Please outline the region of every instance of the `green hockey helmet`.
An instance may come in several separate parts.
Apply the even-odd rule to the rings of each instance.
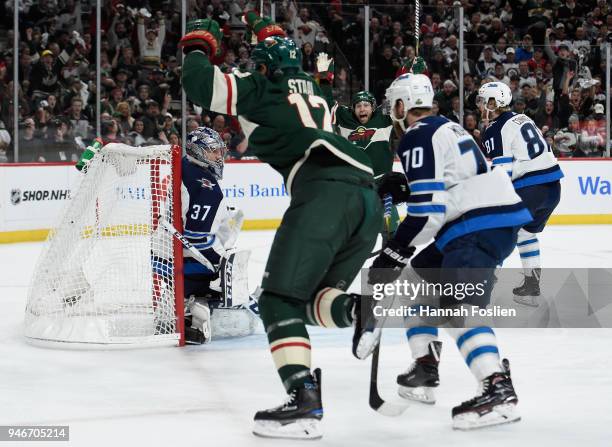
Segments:
[[[211,32],[217,40],[221,40],[223,36],[219,24],[215,20],[209,19],[196,19],[186,22],[186,33],[198,30],[203,30]]]
[[[355,105],[360,102],[368,102],[372,105],[372,109],[376,109],[376,100],[374,96],[369,92],[365,91],[359,91],[353,95],[351,102],[351,106],[354,110]]]
[[[292,70],[299,71],[302,66],[302,58],[301,51],[296,45],[294,41],[288,38],[277,36],[270,36],[257,44],[253,50],[251,55],[256,67],[263,65],[267,67],[270,77],[279,71]]]

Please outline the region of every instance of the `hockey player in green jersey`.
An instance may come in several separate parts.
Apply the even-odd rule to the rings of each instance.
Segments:
[[[317,83],[301,70],[301,53],[292,40],[285,38],[282,30],[269,19],[248,12],[244,18],[259,41],[252,54],[256,69],[251,73],[223,73],[208,60],[219,48],[220,32],[216,21],[206,19],[190,23],[181,43],[185,56],[182,74],[183,86],[189,99],[207,110],[237,116],[248,139],[249,147],[262,162],[268,163],[283,176],[291,201],[274,239],[263,278],[259,308],[277,370],[288,394],[285,405],[256,413],[254,433],[260,436],[290,438],[317,438],[321,436],[320,424],[323,413],[321,402],[320,370],[311,371],[309,338],[306,324],[328,327],[349,327],[352,323],[356,298],[345,292],[371,251],[382,226],[381,204],[374,187],[372,164],[365,151],[332,132],[331,113]]]
[[[326,53],[320,53],[316,60],[319,83],[331,110],[332,118],[332,123],[336,132],[363,150],[369,157],[372,163],[374,174],[377,184],[382,180],[383,176],[393,170],[394,152],[391,147],[390,141],[394,126],[393,122],[388,115],[383,114],[381,108],[376,108],[376,99],[370,92],[360,91],[353,95],[351,102],[351,107],[339,104],[333,97],[331,85],[333,78],[333,59],[330,59]],[[385,230],[393,233],[399,224],[400,220],[397,210],[393,207],[390,221],[391,228]],[[398,136],[402,136],[403,132],[398,127],[396,131]]]
[[[332,121],[338,134],[344,137],[365,151],[371,159],[374,170],[374,176],[377,178],[392,170],[394,157],[394,153],[390,147],[390,141],[393,130],[393,123],[389,116],[383,114],[381,109],[376,107],[376,99],[372,94],[366,91],[360,91],[353,95],[351,102],[351,107],[341,105],[333,99],[331,85],[332,76],[329,70],[330,60],[325,53],[320,53],[317,57],[317,65],[319,72],[319,81],[321,89],[324,93],[332,114]]]

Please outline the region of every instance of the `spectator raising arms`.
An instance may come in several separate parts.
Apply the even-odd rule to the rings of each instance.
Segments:
[[[162,13],[158,11],[155,21],[149,21],[149,27],[145,30],[145,18],[151,15],[145,10],[140,10],[137,28],[141,62],[144,66],[160,66],[162,46],[164,41],[166,32],[165,23]]]
[[[95,19],[90,3],[70,0],[33,2],[29,0],[20,3],[19,25],[18,92],[20,135],[14,139],[12,109],[13,54],[5,42],[13,42],[11,0],[5,4],[6,39],[0,39],[0,118],[10,139],[0,138],[0,159],[13,160],[13,143],[21,142],[20,161],[71,159],[71,150],[52,149],[53,154],[41,155],[39,148],[56,139],[58,149],[63,138],[82,150],[96,135],[96,100],[102,104],[101,121],[115,120],[119,128],[111,137],[130,144],[176,140],[181,119],[187,120],[189,128],[214,125],[210,116],[188,102],[186,117],[181,117],[181,61],[179,57],[180,13],[167,2],[143,2],[103,1],[100,56],[101,92],[96,92]],[[605,101],[606,62],[602,45],[609,41],[612,24],[611,9],[604,0],[580,2],[568,0],[554,7],[543,1],[461,1],[466,16],[462,25],[452,0],[421,1],[419,56],[424,58],[440,114],[459,121],[454,98],[461,81],[464,87],[464,123],[477,131],[483,124],[475,103],[476,90],[485,82],[498,81],[511,88],[514,111],[527,113],[542,127],[558,153],[568,156],[606,152],[598,136],[606,135],[605,123],[599,112]],[[334,94],[345,101],[364,87],[365,49],[370,56],[369,86],[379,103],[387,87],[401,71],[410,68],[415,54],[414,3],[382,0],[370,4],[370,42],[364,42],[363,2],[290,2],[276,2],[276,23],[295,41],[302,55],[302,70],[315,74],[315,59],[320,52],[333,54],[336,62]],[[205,0],[188,2],[188,19],[212,17],[222,26],[221,50],[213,58],[223,72],[252,70],[252,42],[241,19],[244,11],[258,7],[258,2],[243,0]],[[249,154],[241,127],[231,120],[224,125],[231,155]],[[556,147],[559,135],[569,135],[572,127],[578,126],[580,138],[573,146]],[[459,26],[464,26],[464,80],[459,80]],[[573,114],[578,118],[578,123],[568,121]]]

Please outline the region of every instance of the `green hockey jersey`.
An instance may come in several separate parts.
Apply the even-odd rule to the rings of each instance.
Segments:
[[[250,148],[261,161],[268,163],[283,176],[287,189],[291,193],[292,184],[299,170],[306,165],[309,157],[329,165],[352,166],[361,175],[371,179],[373,172],[370,158],[359,148],[333,133],[331,113],[319,87],[310,76],[302,72],[287,74],[274,82],[259,73],[222,73],[218,67],[212,65],[206,55],[199,51],[193,51],[185,57],[182,73],[183,86],[188,98],[205,109],[218,113],[237,116]]]
[[[330,85],[322,80],[321,87],[331,109],[332,117],[332,122],[335,126],[336,132],[365,151],[372,163],[375,178],[393,170],[394,154],[390,146],[390,142],[393,126],[391,118],[383,114],[380,107],[375,109],[371,118],[366,124],[361,124],[350,107],[338,104],[333,98]]]

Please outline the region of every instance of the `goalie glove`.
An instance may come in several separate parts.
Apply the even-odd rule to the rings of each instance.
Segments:
[[[329,58],[327,53],[322,52],[318,54],[316,58],[316,62],[317,72],[319,76],[319,79],[324,79],[331,83],[334,78],[334,67],[333,58]]]
[[[256,11],[249,11],[244,14],[242,21],[247,24],[249,30],[256,35],[258,43],[262,41],[266,38],[272,36],[277,36],[286,37],[285,31],[269,17],[261,17]],[[248,36],[245,40],[249,41]]]
[[[381,252],[374,261],[368,272],[368,284],[390,283],[397,279],[400,275],[403,268],[409,265],[410,259],[414,253],[416,247],[404,247],[398,242],[391,239],[387,243]]]
[[[217,54],[222,36],[219,25],[216,21],[209,19],[200,19],[191,21],[187,25],[187,32],[180,41],[179,44],[182,50],[185,55],[194,50],[200,50],[210,56]]]
[[[380,179],[377,191],[382,200],[388,193],[392,198],[392,203],[395,204],[407,202],[410,196],[410,189],[406,177],[403,173],[395,172],[391,172],[386,174]]]

